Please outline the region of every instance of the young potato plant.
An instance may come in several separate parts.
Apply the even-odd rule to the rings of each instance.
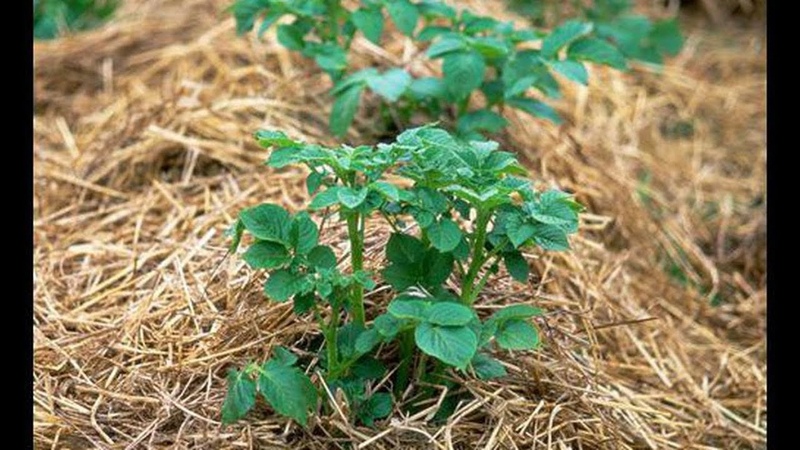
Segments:
[[[382,174],[397,161],[396,149],[390,146],[329,148],[297,142],[278,132],[259,131],[255,137],[265,147],[276,147],[266,163],[273,168],[281,168],[291,164],[305,164],[311,171],[306,181],[308,192],[315,195],[307,210],[293,216],[278,205],[264,204],[243,210],[232,228],[232,253],[238,246],[245,231],[256,239],[242,256],[251,268],[268,270],[269,276],[264,286],[265,297],[278,302],[293,301],[293,311],[299,315],[311,314],[318,323],[324,337],[324,349],[320,355],[324,374],[322,378],[333,391],[340,389],[345,393],[356,418],[367,425],[391,412],[391,397],[386,393],[367,394],[367,383],[384,375],[385,367],[367,354],[374,346],[365,332],[364,289],[372,289],[376,284],[363,269],[365,219],[378,212],[388,201],[398,201],[399,190],[393,185],[381,180]],[[305,425],[308,411],[316,408],[318,393],[311,381],[303,372],[293,366],[297,358],[280,349],[273,357],[262,365],[250,364],[242,371],[231,371],[228,378],[229,390],[223,409],[223,422],[230,423],[242,417],[253,407],[258,392],[279,413],[290,417]],[[350,274],[344,274],[337,267],[337,259],[331,247],[319,244],[319,228],[308,212],[322,212],[325,220],[333,214],[346,223],[350,245]]]
[[[664,56],[675,56],[680,52],[684,41],[679,26],[677,18],[652,21],[646,16],[631,13],[632,5],[629,0],[594,0],[592,7],[584,7],[584,13],[587,19],[595,24],[596,35],[616,45],[627,57],[649,63],[659,65],[663,64]]]
[[[572,0],[572,9],[581,17],[594,25],[593,35],[614,44],[626,57],[653,64],[662,65],[665,56],[675,56],[683,46],[683,38],[676,18],[652,21],[648,17],[631,13],[632,2],[628,0],[594,0],[587,5],[581,0]],[[512,9],[525,16],[535,25],[543,25],[546,16],[554,15],[560,22],[563,1],[541,0],[509,0],[509,4]]]
[[[395,394],[401,398],[416,371],[416,382],[443,383],[448,366],[486,379],[505,375],[505,368],[489,355],[492,349],[529,350],[539,346],[539,333],[530,319],[542,311],[527,304],[509,305],[482,319],[473,307],[491,276],[498,273],[501,266],[516,280],[527,283],[529,267],[521,251],[538,247],[556,252],[569,249],[568,235],[577,231],[580,206],[569,194],[556,190],[535,192],[513,153],[501,151],[495,141],[465,141],[431,125],[405,131],[390,145],[328,148],[294,141],[281,132],[259,131],[255,136],[262,146],[272,148],[267,164],[275,168],[301,163],[311,171],[305,183],[312,198],[307,210],[293,215],[276,205],[264,204],[243,210],[231,230],[234,252],[246,231],[255,239],[242,256],[249,266],[270,273],[263,290],[270,301],[293,301],[295,314],[312,314],[324,338],[317,378],[332,392],[343,391],[354,419],[368,425],[392,412],[392,396],[387,392],[373,392],[372,381],[385,376],[386,368],[376,350],[398,348],[398,365],[393,382]],[[243,371],[230,370],[223,419],[227,424],[246,415],[259,393],[276,411],[306,425],[308,412],[315,410],[321,391],[297,365],[297,357],[279,347],[265,364],[251,363]],[[387,221],[394,231],[386,242],[386,264],[380,271],[381,277],[396,293],[384,313],[372,312],[369,326],[363,300],[365,290],[376,286],[363,264],[365,230],[373,216]],[[340,271],[332,248],[319,244],[320,229],[307,211],[322,214],[322,224],[334,215],[347,224],[350,253],[350,273]],[[389,173],[408,182],[393,184],[386,180]],[[428,370],[429,358],[433,358],[434,370]]]
[[[53,39],[64,32],[89,29],[100,25],[111,17],[119,4],[119,0],[34,0],[33,5],[34,20],[33,25],[34,38],[44,40]]]
[[[431,120],[445,120],[453,124],[460,137],[472,139],[500,131],[508,124],[501,113],[507,106],[559,124],[561,120],[556,111],[539,97],[556,98],[560,96],[559,82],[552,74],[557,73],[574,82],[588,84],[588,74],[583,62],[599,63],[623,70],[627,67],[625,57],[608,41],[592,35],[592,23],[577,21],[566,22],[549,33],[527,29],[517,31],[511,23],[473,14],[467,10],[458,11],[436,0],[425,0],[415,3],[408,0],[362,0],[359,8],[350,11],[337,0],[239,0],[232,6],[239,34],[254,29],[257,18],[262,17],[259,33],[263,33],[285,15],[295,17],[291,23],[278,25],[277,38],[282,45],[315,60],[334,82],[331,93],[335,98],[330,117],[331,131],[338,136],[344,135],[352,122],[365,90],[373,92],[391,107],[391,117],[403,126],[413,122],[413,115],[419,113]],[[402,68],[350,70],[346,56],[355,33],[360,32],[373,43],[380,44],[385,22],[384,8],[399,30],[422,46],[428,46],[424,56],[436,60],[441,59],[442,77],[416,77]]]

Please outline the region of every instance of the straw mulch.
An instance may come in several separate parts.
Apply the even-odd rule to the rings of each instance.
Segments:
[[[223,12],[227,0],[128,0],[116,21],[96,31],[35,46],[34,438],[38,448],[355,448],[505,449],[758,448],[766,447],[765,41],[763,24],[709,31],[706,23],[688,27],[686,48],[658,74],[641,67],[625,74],[592,66],[590,88],[569,87],[557,106],[568,123],[558,127],[514,113],[503,145],[521,154],[537,182],[574,191],[587,209],[570,253],[531,253],[533,276],[527,287],[499,275],[478,303],[485,309],[512,302],[532,302],[548,312],[538,323],[545,336],[541,351],[501,355],[511,376],[499,382],[464,381],[474,400],[465,402],[443,427],[425,421],[436,405],[410,418],[397,411],[374,429],[349,426],[338,414],[314,418],[306,430],[261,407],[238,425],[222,427],[219,421],[226,369],[264,358],[275,344],[299,348],[318,332],[313,323],[295,319],[289,306],[267,303],[260,292],[264,274],[251,272],[238,257],[227,257],[225,231],[241,208],[269,200],[297,210],[307,201],[300,170],[273,171],[261,165],[266,153],[249,138],[257,128],[276,128],[308,141],[334,144],[327,131],[328,81],[310,63],[278,46],[274,36],[235,38],[233,20]],[[419,74],[436,68],[417,59],[410,43],[393,32],[386,50],[359,39],[355,61],[358,66],[406,64]],[[373,98],[360,114],[347,141],[361,143],[375,141]],[[379,264],[387,233],[380,229],[367,239],[371,265]],[[367,297],[371,311],[378,311],[390,297],[381,286]],[[474,2],[474,9],[503,16],[502,2]],[[346,254],[341,229],[331,228],[324,237]]]

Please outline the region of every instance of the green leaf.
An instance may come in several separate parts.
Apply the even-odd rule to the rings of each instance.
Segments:
[[[486,109],[480,109],[463,115],[458,119],[457,126],[458,131],[465,134],[475,131],[485,131],[491,133],[497,132],[508,125],[508,121],[496,112]]]
[[[415,340],[417,345],[423,352],[459,369],[464,370],[474,356],[477,349],[478,340],[474,332],[466,326],[454,327],[435,325],[424,321],[416,327],[415,334]]]
[[[245,227],[241,220],[237,219],[235,223],[227,230],[224,235],[232,237],[232,241],[229,247],[229,253],[235,253],[239,246]]]
[[[500,347],[507,350],[527,350],[536,348],[539,344],[539,337],[538,332],[534,326],[525,320],[514,319],[501,324],[495,334],[495,339]]]
[[[352,278],[354,281],[364,287],[365,289],[370,290],[374,289],[376,285],[375,281],[372,278],[370,273],[362,270],[358,270],[353,273]]]
[[[592,31],[592,24],[581,22],[574,20],[570,20],[557,27],[543,40],[541,51],[543,57],[549,59],[554,57],[560,49],[576,39],[586,35]]]
[[[431,247],[425,254],[422,264],[422,277],[421,281],[424,287],[431,289],[441,286],[447,279],[453,271],[454,263],[454,256],[451,252],[442,253]]]
[[[468,45],[464,38],[459,35],[445,35],[439,40],[433,43],[426,52],[427,57],[431,59],[435,59],[451,53],[458,52],[467,49]]]
[[[282,147],[276,149],[271,152],[267,161],[266,164],[274,168],[282,168],[296,163],[301,160],[299,157],[300,147]]]
[[[305,33],[300,26],[292,24],[283,24],[278,26],[277,33],[278,42],[288,49],[296,51],[302,51],[305,46],[304,38]]]
[[[525,93],[529,89],[539,80],[539,76],[535,75],[531,75],[518,78],[513,83],[506,87],[503,93],[503,98],[508,99],[513,98]]]
[[[495,378],[499,378],[507,375],[507,372],[504,366],[497,360],[483,353],[476,353],[471,362],[472,367],[479,379],[483,380],[487,380]]]
[[[439,18],[444,18],[452,20],[456,18],[457,14],[455,9],[439,0],[422,0],[417,6],[422,14],[428,19]]]
[[[419,201],[420,206],[434,214],[442,214],[448,210],[448,198],[442,193],[436,190],[425,187],[419,187],[414,190]]]
[[[367,427],[373,427],[375,420],[387,417],[392,412],[392,398],[390,394],[386,393],[375,393],[363,403],[358,410],[358,417]]]
[[[303,54],[314,59],[318,66],[335,79],[347,68],[347,56],[344,49],[335,44],[329,43],[317,44],[319,43],[311,43],[306,46]]]
[[[306,313],[312,309],[315,303],[315,296],[313,292],[309,293],[296,295],[293,298],[293,312],[298,315],[302,315]]]
[[[433,77],[424,77],[422,78],[414,79],[408,87],[408,92],[410,96],[417,100],[434,99],[442,98],[446,92],[446,88],[441,79]]]
[[[309,195],[313,195],[319,188],[322,184],[324,180],[325,176],[322,174],[317,172],[313,172],[309,174],[306,180],[306,185],[307,191]]]
[[[418,41],[424,42],[432,40],[438,36],[452,31],[451,28],[443,26],[427,26],[423,28],[417,36],[416,39]]]
[[[384,376],[386,372],[386,367],[381,362],[374,358],[369,356],[363,356],[354,363],[352,367],[352,374],[362,380],[371,380],[378,379]]]
[[[272,8],[264,17],[258,31],[257,35],[259,39],[262,38],[263,34],[282,17],[286,12],[277,8]]]
[[[684,40],[681,34],[678,21],[676,18],[669,20],[659,21],[655,23],[649,36],[650,39],[658,50],[671,56],[677,55],[683,46]]]
[[[247,230],[255,237],[264,241],[270,241],[285,244],[289,244],[290,218],[289,213],[280,206],[272,204],[262,204],[254,207],[245,209],[240,212],[240,219]]]
[[[528,98],[512,98],[507,101],[508,105],[519,109],[535,117],[538,117],[546,119],[559,126],[563,121],[555,110],[548,105],[540,101]]]
[[[529,275],[529,266],[527,262],[520,252],[516,251],[510,253],[506,253],[502,256],[507,270],[512,277],[519,282],[526,283]]]
[[[620,70],[627,70],[627,64],[624,56],[619,50],[609,43],[599,38],[585,38],[574,42],[568,49],[568,58],[580,61],[588,61],[602,64],[610,66]]]
[[[377,75],[368,79],[367,83],[371,90],[385,99],[390,102],[396,102],[406,90],[412,81],[411,77],[405,70],[398,68],[394,68],[388,70],[381,75]]]
[[[427,230],[428,237],[432,245],[440,251],[443,252],[449,252],[455,249],[458,245],[462,237],[462,233],[457,224],[450,219],[443,218],[430,225]]]
[[[522,224],[516,224],[507,228],[506,233],[514,247],[517,248],[524,244],[524,243],[534,235],[536,228],[530,224],[524,223]]]
[[[360,8],[352,13],[351,18],[354,25],[364,34],[366,38],[376,44],[380,44],[380,41],[384,25],[384,19],[380,9],[378,8]]]
[[[360,70],[338,81],[329,92],[332,96],[337,96],[346,90],[358,85],[365,86],[368,79],[379,74],[376,68],[369,68]]]
[[[377,191],[384,197],[389,200],[394,201],[399,201],[400,197],[400,192],[398,188],[394,185],[387,182],[379,181],[370,184],[369,187],[373,190]]]
[[[392,286],[397,291],[402,291],[416,284],[420,277],[420,271],[415,265],[392,264],[381,270],[381,275],[385,282]]]
[[[237,0],[230,8],[236,22],[236,33],[240,36],[252,30],[257,17],[264,6],[261,2],[253,0]],[[57,29],[58,25],[55,24],[56,28],[50,37],[55,37],[58,31]],[[44,2],[34,2],[34,8],[36,8],[37,3],[48,4]],[[62,2],[59,6],[67,4],[67,2]],[[35,21],[35,26],[39,26],[38,25]]]
[[[305,427],[307,423],[308,411],[316,407],[317,399],[317,392],[311,380],[299,369],[281,364],[277,361],[268,361],[263,365],[258,381],[259,392],[277,413],[290,417]]]
[[[357,111],[360,100],[361,94],[364,88],[364,84],[357,84],[338,94],[332,108],[330,118],[330,129],[335,136],[340,137],[344,135],[352,123],[355,115]]]
[[[337,339],[336,344],[341,358],[345,360],[360,356],[356,350],[356,345],[357,339],[365,330],[362,325],[354,322],[350,322],[339,328],[336,337]]]
[[[271,273],[264,287],[264,291],[267,296],[273,300],[280,302],[286,301],[292,296],[301,291],[305,280],[303,276],[298,274],[294,274],[288,270],[284,269],[280,269]]]
[[[416,7],[409,0],[390,0],[387,6],[388,12],[391,18],[401,32],[407,36],[411,36],[416,28],[419,17],[419,13]]]
[[[338,191],[342,188],[339,186],[332,186],[323,191],[318,193],[311,201],[308,208],[311,210],[317,210],[332,206],[339,202],[338,195]]]
[[[416,300],[411,297],[404,296],[400,296],[390,302],[387,308],[387,312],[396,319],[409,319],[419,321],[425,321],[427,316],[426,312],[431,305],[430,302],[422,300]]]
[[[541,194],[538,198],[538,202],[526,203],[525,208],[532,218],[538,222],[556,226],[567,232],[572,233],[576,232],[578,228],[580,205],[573,200],[570,195],[557,190],[550,190]]]
[[[254,406],[256,397],[256,383],[243,371],[239,372],[234,369],[229,369],[227,378],[228,386],[227,395],[222,407],[222,419],[223,423],[228,424],[232,423],[245,416],[250,409]]]
[[[556,226],[544,224],[536,224],[533,237],[534,241],[541,247],[546,250],[557,251],[565,251],[570,249],[566,233],[560,228]]]
[[[297,253],[303,255],[307,254],[317,245],[319,237],[319,232],[316,223],[312,220],[307,212],[303,211],[293,217],[290,232],[290,243]]]
[[[505,85],[501,79],[486,80],[480,88],[486,98],[487,104],[487,108],[498,104],[503,101]]]
[[[317,269],[330,269],[336,266],[337,260],[335,253],[331,248],[325,245],[318,245],[311,249],[307,256],[308,262],[311,266]]]
[[[286,366],[292,366],[296,363],[298,359],[296,355],[284,347],[282,346],[275,346],[272,351],[272,355],[270,359],[278,364]]]
[[[478,322],[480,325],[480,329],[478,334],[479,338],[479,347],[482,348],[488,344],[496,332],[498,327],[499,321],[490,319],[483,323]]]
[[[350,209],[356,208],[363,203],[366,198],[369,191],[366,187],[357,188],[343,187],[338,190],[337,195],[339,202]]]
[[[542,315],[542,311],[538,308],[529,305],[521,304],[517,304],[508,306],[493,313],[490,320],[500,323],[510,319],[524,319]]]
[[[472,48],[476,50],[487,59],[494,59],[501,58],[507,55],[510,51],[509,45],[505,42],[499,39],[492,37],[479,37],[471,39],[470,43]]]
[[[476,317],[471,308],[458,303],[448,302],[439,302],[433,304],[427,308],[426,315],[426,321],[435,325],[450,326],[462,326],[472,321]]]
[[[410,264],[421,260],[424,256],[425,247],[420,240],[412,236],[400,233],[393,233],[388,242],[386,248],[386,256],[389,261],[398,264]]]
[[[566,77],[566,78],[583,85],[588,85],[588,74],[585,67],[580,63],[575,61],[565,60],[563,61],[556,61],[551,63],[551,67],[557,72]]]
[[[486,65],[483,57],[478,52],[458,52],[445,55],[443,61],[443,70],[444,80],[447,85],[448,92],[456,99],[460,100],[467,97],[472,91],[480,87],[483,82]]]
[[[400,330],[401,324],[401,320],[389,314],[382,314],[374,319],[373,324],[374,328],[383,336],[384,340],[388,341],[394,339],[394,338]]]
[[[283,131],[258,130],[254,135],[260,146],[267,148],[274,146],[279,147],[290,147],[302,145],[302,143],[289,138]]]
[[[355,344],[355,349],[357,353],[362,354],[367,354],[384,339],[377,330],[373,328],[374,329],[368,329],[362,332],[357,338]]]
[[[286,249],[284,245],[268,241],[258,241],[250,246],[247,251],[243,254],[243,258],[250,267],[256,269],[274,269],[286,265],[291,261],[291,257]]]

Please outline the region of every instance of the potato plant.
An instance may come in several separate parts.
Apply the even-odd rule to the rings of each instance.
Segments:
[[[34,16],[33,23],[34,39],[53,39],[64,32],[89,29],[95,27],[109,19],[119,5],[119,0],[33,0],[33,10]]]
[[[272,27],[284,16],[291,16],[291,22],[277,25],[277,40],[285,47],[313,59],[330,77],[334,84],[330,92],[335,99],[330,116],[330,130],[337,136],[343,136],[351,124],[365,91],[374,93],[392,108],[392,116],[400,121],[403,127],[413,121],[413,114],[421,113],[430,120],[446,120],[454,125],[459,135],[466,138],[478,138],[484,134],[498,132],[508,124],[501,113],[505,107],[518,109],[536,117],[560,123],[560,116],[543,98],[559,98],[560,90],[556,73],[574,82],[588,84],[588,74],[583,62],[599,63],[623,70],[627,67],[625,56],[611,43],[592,34],[594,29],[592,23],[573,20],[560,25],[548,33],[530,29],[515,29],[511,23],[453,8],[436,0],[361,0],[359,8],[349,9],[339,0],[237,0],[231,8],[240,34],[252,30],[260,18],[259,35]],[[427,47],[423,56],[441,62],[442,77],[416,77],[403,68],[353,70],[346,58],[354,36],[359,33],[379,45],[386,25],[386,16],[391,19],[397,29],[414,40],[420,48]]]
[[[683,38],[676,18],[664,20],[652,20],[645,16],[632,13],[632,2],[628,0],[593,0],[587,5],[584,1],[572,0],[572,8],[580,18],[594,24],[594,35],[613,44],[628,58],[658,65],[662,64],[665,56],[675,56],[683,47]],[[532,24],[539,25],[544,24],[546,16],[553,15],[558,21],[562,15],[562,0],[507,0],[510,7],[530,20]]]
[[[241,418],[252,408],[259,393],[275,411],[306,425],[308,413],[316,410],[323,382],[330,391],[342,390],[350,406],[351,419],[369,425],[392,412],[393,396],[388,392],[374,392],[373,381],[386,376],[386,364],[378,358],[397,348],[397,368],[393,381],[395,398],[400,398],[412,382],[445,383],[443,373],[452,369],[484,379],[504,376],[505,368],[491,356],[492,349],[533,350],[540,344],[539,333],[530,319],[542,312],[529,304],[509,305],[482,319],[474,307],[490,278],[497,275],[502,266],[513,279],[526,283],[530,271],[522,250],[536,248],[558,252],[569,249],[568,235],[577,231],[580,206],[570,195],[557,190],[535,191],[514,154],[500,150],[496,141],[467,141],[431,125],[403,131],[393,143],[370,146],[328,148],[296,141],[277,131],[259,131],[255,136],[261,145],[272,149],[266,164],[276,168],[300,164],[311,170],[306,183],[311,200],[306,210],[293,215],[276,204],[263,204],[242,210],[231,231],[234,252],[246,232],[254,238],[242,256],[249,266],[269,273],[263,290],[269,301],[292,301],[295,314],[312,316],[318,323],[324,340],[316,369],[317,386],[298,366],[298,357],[279,347],[266,362],[230,371],[222,418],[227,424]],[[364,271],[363,250],[366,228],[374,219],[384,220],[393,229],[385,248],[386,263],[374,274]],[[343,273],[331,248],[319,243],[320,229],[311,214],[321,216],[320,223],[336,219],[346,222],[350,247],[349,271]],[[375,274],[395,292],[385,311],[364,311],[363,292],[375,287]],[[397,184],[388,181],[387,174],[405,180]],[[447,288],[450,279],[457,288]]]

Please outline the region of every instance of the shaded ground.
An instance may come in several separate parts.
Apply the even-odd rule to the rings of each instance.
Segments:
[[[223,0],[130,0],[117,21],[97,31],[35,46],[34,191],[34,437],[38,448],[345,448],[345,442],[368,443],[367,448],[763,448],[766,444],[766,393],[765,38],[763,25],[752,23],[710,31],[706,22],[689,20],[686,48],[657,75],[642,68],[625,74],[591,66],[590,88],[569,87],[557,107],[567,123],[559,127],[509,112],[512,126],[502,140],[506,148],[522,154],[537,181],[571,190],[588,209],[570,253],[533,254],[531,285],[521,286],[501,277],[491,283],[479,307],[532,300],[548,312],[539,324],[546,342],[541,351],[500,355],[511,375],[501,382],[465,381],[476,400],[465,403],[443,428],[397,413],[374,429],[350,427],[338,415],[314,418],[308,431],[277,417],[264,407],[235,427],[218,423],[226,367],[266,356],[273,345],[298,345],[316,334],[315,324],[295,321],[289,306],[265,303],[261,293],[262,276],[247,269],[239,258],[225,258],[227,241],[222,234],[241,208],[269,200],[297,209],[307,200],[299,172],[270,170],[260,164],[266,155],[249,138],[257,128],[280,128],[296,138],[327,143],[328,83],[311,65],[277,45],[273,36],[237,39]],[[396,34],[385,51],[359,39],[355,64],[408,64],[416,74],[435,69],[413,59],[410,44]],[[370,142],[374,134],[368,105],[357,118],[349,142]],[[370,263],[379,262],[388,232],[376,231],[366,242]],[[461,2],[485,13],[503,14],[502,2]],[[380,309],[390,298],[380,286],[366,299]],[[342,247],[343,230],[330,229],[324,239]]]

